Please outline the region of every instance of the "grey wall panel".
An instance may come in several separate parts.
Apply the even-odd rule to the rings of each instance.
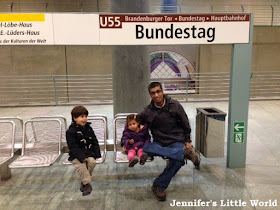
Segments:
[[[276,44],[255,44],[253,47],[252,67],[252,71],[255,72],[275,71],[280,71],[280,43]]]
[[[11,59],[12,59],[11,53],[12,51],[12,47],[10,46],[1,46],[0,49],[0,76],[10,75],[11,74],[13,75],[14,73],[12,67],[12,63]]]
[[[66,48],[67,62],[67,71],[69,75],[73,75],[82,74],[86,75],[89,74],[112,74],[112,51],[110,46],[67,46]]]
[[[68,87],[70,100],[74,101],[78,101],[80,96],[88,100],[98,100],[99,97],[103,100],[112,100],[112,95],[110,89],[112,89],[112,80],[102,79],[103,77],[97,76],[100,78],[100,82],[93,78],[85,79],[82,75],[100,75],[110,74],[111,78],[112,70],[112,50],[110,46],[66,46],[67,67],[67,71],[68,75],[81,75],[76,77],[69,77],[69,89]],[[83,83],[77,88],[75,82],[75,78],[81,80],[79,81]],[[79,93],[78,89],[82,90]],[[106,91],[103,90],[106,89]]]
[[[4,46],[0,48],[0,62],[1,66],[0,71],[0,76],[11,76],[2,80],[0,94],[2,99],[1,102],[10,104],[27,103],[36,103],[40,102],[49,103],[50,101],[54,101],[55,96],[54,91],[54,85],[51,75],[66,75],[65,48],[64,46]],[[50,75],[47,77],[37,77],[40,75]],[[58,92],[57,95],[66,95],[62,92]],[[19,77],[19,76],[29,75],[29,79],[26,77]]]
[[[1,76],[10,75],[58,75],[58,74],[62,75],[66,74],[66,71],[64,46],[1,46],[0,51],[0,66],[1,64],[0,73]]]
[[[19,75],[62,75],[66,74],[65,55],[64,46],[12,46],[11,49],[11,57],[12,67],[14,74]]]
[[[256,44],[273,44],[280,43],[280,27],[254,27],[254,32],[253,43]]]
[[[200,73],[221,72],[230,72],[231,58],[231,45],[200,45],[200,48],[199,53],[200,51],[199,60],[199,67],[198,72]]]

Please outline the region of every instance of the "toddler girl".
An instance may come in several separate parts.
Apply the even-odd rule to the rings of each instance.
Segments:
[[[141,125],[140,126],[140,121],[138,116],[134,114],[130,114],[129,116],[128,114],[126,121],[126,125],[124,129],[122,139],[121,139],[124,151],[128,152],[129,167],[133,167],[134,165],[138,163],[140,157],[140,165],[144,165],[148,157],[148,155],[147,154],[143,152],[143,146],[148,143],[150,143],[150,138],[151,138],[148,132],[147,126]],[[137,153],[138,157],[136,155]]]

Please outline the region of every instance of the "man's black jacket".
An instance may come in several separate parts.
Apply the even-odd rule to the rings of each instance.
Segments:
[[[190,137],[191,130],[188,118],[181,104],[176,100],[172,99],[164,94],[165,104],[162,108],[158,108],[155,106],[153,101],[147,106],[145,108],[139,115],[140,119],[141,119],[141,123],[147,124],[148,127],[151,131],[153,137],[153,141],[158,142],[165,146],[169,145],[176,142],[191,142]]]

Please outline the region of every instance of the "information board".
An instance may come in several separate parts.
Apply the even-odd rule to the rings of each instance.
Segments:
[[[161,14],[157,15],[147,14],[77,14],[73,13],[21,14],[16,14],[0,14],[0,45],[166,45],[189,44],[214,44],[249,43],[249,36],[250,14],[199,14],[193,15],[181,14]]]

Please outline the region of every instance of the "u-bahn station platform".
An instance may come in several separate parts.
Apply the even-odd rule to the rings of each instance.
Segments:
[[[61,1],[5,0],[0,3],[0,209],[115,209],[119,210],[142,209],[255,209],[280,209],[280,125],[280,56],[280,2],[276,0],[227,0],[77,0]],[[157,200],[151,189],[154,179],[160,175],[169,162],[159,156],[142,166],[138,164],[129,169],[126,156],[120,152],[120,139],[124,125],[125,113],[138,113],[151,101],[147,88],[151,81],[161,82],[164,92],[181,103],[189,118],[192,131],[191,138],[195,147],[201,151],[201,162],[199,170],[190,161],[179,170],[166,190],[167,199],[164,203]],[[80,191],[80,177],[68,159],[65,131],[71,122],[71,111],[75,105],[84,105],[89,111],[89,120],[98,138],[104,159],[99,159],[93,172],[92,193],[83,197]],[[218,110],[223,116],[201,117],[204,109],[211,114]]]
[[[280,180],[279,176],[280,170],[280,160],[279,123],[280,115],[279,108],[280,100],[269,100],[265,101],[250,101],[249,109],[246,164],[245,168],[229,169],[226,165],[226,155],[222,158],[202,158],[200,170],[195,169],[190,161],[184,166],[180,170],[172,180],[167,190],[167,201],[161,202],[156,200],[152,192],[151,187],[153,180],[162,172],[166,165],[165,161],[160,157],[151,162],[147,162],[144,166],[137,165],[130,169],[127,163],[114,163],[113,158],[113,151],[107,151],[107,155],[104,163],[98,164],[94,170],[92,183],[93,189],[92,193],[88,196],[83,197],[79,191],[80,179],[73,166],[62,164],[68,154],[63,154],[61,158],[49,167],[11,169],[12,177],[6,181],[0,181],[0,209],[137,209],[236,209],[278,209],[280,194],[279,190]],[[66,116],[68,126],[71,118],[70,113],[73,106],[43,106],[39,107],[12,107],[0,108],[0,117],[17,116],[25,121],[34,116],[49,115],[47,116],[60,115]],[[195,116],[197,107],[214,107],[228,113],[228,102],[198,102],[196,103],[181,103],[189,117],[192,128],[192,137],[195,132]],[[109,139],[113,134],[113,105],[86,105],[90,114],[102,114],[107,116],[108,121]],[[217,202],[218,207],[205,207],[201,206],[193,207],[172,207],[174,200],[182,202],[196,202],[200,199],[206,202]],[[259,206],[255,207],[251,206],[252,200],[267,201],[277,201],[277,206],[265,207]],[[226,206],[222,207],[220,202],[228,201],[236,202],[246,202],[247,206],[237,207],[238,203],[233,207]]]

